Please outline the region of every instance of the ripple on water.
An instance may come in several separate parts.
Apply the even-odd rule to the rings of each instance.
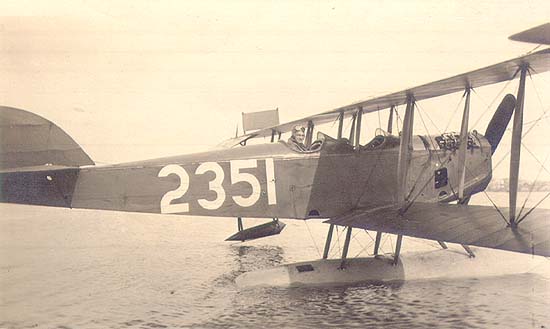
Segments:
[[[309,233],[298,225],[291,225],[282,235],[255,242],[230,244],[222,240],[234,230],[233,220],[212,230],[211,222],[203,219],[121,214],[103,212],[44,210],[48,221],[41,212],[22,214],[27,211],[23,207],[11,210],[14,220],[2,218],[2,224],[17,227],[0,240],[0,269],[10,269],[0,272],[2,291],[0,302],[0,327],[11,328],[138,328],[344,328],[384,327],[394,328],[432,327],[436,328],[535,327],[549,327],[549,281],[534,275],[523,275],[475,280],[458,280],[310,287],[237,289],[234,280],[241,273],[270,267],[291,261],[316,258],[315,248],[294,249]],[[324,224],[311,223],[310,228],[321,241],[326,233]]]

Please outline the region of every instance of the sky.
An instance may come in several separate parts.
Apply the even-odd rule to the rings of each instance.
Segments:
[[[5,1],[0,2],[0,104],[29,110],[55,122],[74,138],[97,163],[113,163],[207,150],[235,134],[236,125],[240,125],[241,113],[278,108],[282,123],[351,103],[447,77],[516,57],[533,50],[536,45],[514,42],[507,39],[512,34],[550,21],[550,2],[526,1],[165,1]],[[415,120],[415,133],[422,134],[460,129],[461,95],[457,94],[420,103],[427,127]],[[506,87],[502,84],[478,90],[472,98],[472,128],[483,133],[492,113],[500,100],[496,98],[501,90],[516,94],[517,80]],[[522,167],[525,177],[533,177],[550,150],[547,144],[549,119],[544,117],[525,141],[530,150],[523,153],[526,165]],[[535,120],[550,108],[550,74],[541,74],[528,81],[525,121]],[[375,128],[385,125],[386,113],[365,115],[363,143],[373,137]],[[507,170],[505,164],[495,170],[495,176],[507,177]],[[499,150],[495,161],[506,155],[506,150]]]

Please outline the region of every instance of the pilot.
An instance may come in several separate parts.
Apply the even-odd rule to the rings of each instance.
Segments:
[[[296,151],[303,152],[303,151],[307,151],[308,149],[304,143],[305,137],[305,128],[302,126],[298,125],[292,128],[292,135],[288,140],[288,144],[290,148]]]

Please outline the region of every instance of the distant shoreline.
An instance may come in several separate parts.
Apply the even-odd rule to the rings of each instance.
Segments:
[[[538,192],[550,192],[550,181],[537,181],[533,186],[533,181],[523,180],[519,180],[519,184],[518,189],[519,192],[531,192],[529,191]],[[509,192],[509,178],[504,178],[502,179],[493,179],[489,184],[486,189],[486,191],[495,192]]]

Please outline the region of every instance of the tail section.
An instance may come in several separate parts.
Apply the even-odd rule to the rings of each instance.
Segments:
[[[90,158],[71,137],[55,124],[33,113],[14,108],[0,106],[0,171],[18,168],[48,165],[67,166],[74,167],[86,165],[93,165],[94,163]]]
[[[0,202],[65,207],[70,207],[79,172],[79,166],[95,164],[90,158],[71,137],[55,124],[35,114],[19,109],[7,107],[0,107]]]

